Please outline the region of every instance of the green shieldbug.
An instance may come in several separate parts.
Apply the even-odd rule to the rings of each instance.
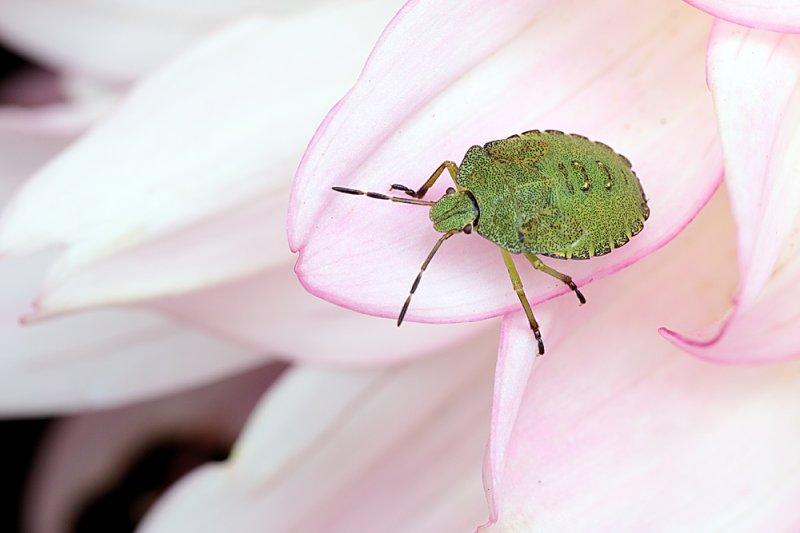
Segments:
[[[545,265],[537,256],[542,255],[562,259],[586,259],[607,254],[640,232],[649,215],[649,209],[640,183],[629,160],[606,145],[575,134],[568,134],[555,130],[535,130],[469,148],[460,166],[451,161],[444,161],[417,191],[395,183],[389,189],[403,191],[414,199],[333,186],[337,192],[432,207],[429,215],[435,229],[443,233],[425,260],[398,317],[397,324],[401,324],[424,271],[444,241],[457,233],[470,234],[473,230],[499,246],[514,289],[518,296],[537,341],[539,355],[545,351],[538,325],[523,290],[522,283],[510,254],[524,254],[533,267],[562,281],[575,292],[581,304],[586,301],[571,278]],[[446,194],[435,202],[421,200],[446,168],[457,188],[448,188]]]

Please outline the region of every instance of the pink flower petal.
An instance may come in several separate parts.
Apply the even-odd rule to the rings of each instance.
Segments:
[[[407,4],[385,31],[358,82],[320,127],[299,169],[290,203],[289,234],[291,247],[300,253],[296,270],[307,290],[334,303],[378,316],[394,317],[436,236],[423,207],[395,205],[336,194],[329,189],[333,184],[386,193],[391,182],[418,187],[445,158],[459,161],[468,146],[535,128],[578,132],[611,145],[632,160],[650,201],[652,215],[641,235],[609,256],[563,266],[581,285],[615,271],[664,245],[697,213],[719,182],[721,159],[703,75],[703,58],[708,22],[695,11],[666,2],[607,1],[576,7],[564,2],[508,2],[498,5],[475,2],[415,2]],[[408,319],[426,322],[454,322],[494,316],[519,307],[496,246],[478,237],[449,240],[431,264],[409,310]],[[565,286],[524,266],[523,278],[532,304],[566,292]],[[435,199],[449,185],[444,177],[431,194]]]
[[[332,305],[309,294],[303,289],[290,267],[285,265],[225,285],[156,302],[157,307],[183,320],[260,352],[272,354],[283,359],[329,365],[367,366],[384,365],[439,352],[479,332],[497,328],[497,323],[438,325],[409,324],[399,328],[392,322],[351,312]]]
[[[25,253],[53,244],[67,247],[48,277],[38,308],[38,316],[94,305],[129,302],[196,289],[244,276],[287,260],[284,230],[285,197],[289,181],[306,140],[320,117],[353,78],[377,31],[392,9],[388,2],[377,2],[322,9],[303,16],[275,22],[255,17],[227,29],[143,81],[111,116],[44,169],[18,195],[3,217],[0,233],[0,252]],[[291,49],[292,55],[276,52]]]
[[[684,0],[688,3],[714,16],[743,26],[786,33],[800,33],[800,4],[793,0]]]
[[[28,177],[36,171],[86,129],[101,113],[102,105],[77,105],[71,102],[66,102],[38,107],[28,108],[12,106],[0,106],[0,206],[6,202],[14,190]]]
[[[185,441],[223,450],[232,445],[257,400],[280,372],[282,365],[270,365],[206,387],[128,407],[77,416],[58,422],[45,441],[29,483],[26,528],[31,533],[60,533],[74,530],[76,514],[92,498],[123,481],[125,471],[142,451],[164,441],[171,443]]]
[[[798,128],[800,117],[800,37],[750,30],[724,22],[717,22],[709,46],[709,82],[715,97],[726,164],[726,180],[738,226],[739,267],[740,279],[732,310],[721,323],[687,335],[665,330],[667,338],[691,353],[707,359],[735,362],[754,362],[783,359],[800,354],[800,346],[793,321],[793,291],[797,290],[797,270],[790,266],[799,260],[797,243],[792,245],[790,239],[796,240],[798,207],[800,203],[800,182],[796,179],[800,168],[800,136]]]
[[[144,311],[105,311],[88,313],[25,327],[20,325],[17,317],[39,285],[42,273],[49,262],[49,257],[36,256],[0,262],[0,386],[0,412],[6,415],[66,413],[113,406],[144,399],[208,382],[261,364],[268,358],[263,352],[233,344]]]
[[[733,228],[725,215],[724,198],[717,198],[674,243],[628,270],[593,286],[598,304],[575,313],[567,301],[552,301],[544,306],[557,318],[552,327],[569,334],[550,341],[550,354],[536,361],[504,459],[499,522],[489,530],[508,531],[674,531],[792,531],[800,518],[796,504],[800,489],[800,480],[790,474],[800,468],[797,445],[800,440],[800,363],[748,368],[712,365],[684,356],[656,335],[657,324],[669,315],[687,323],[705,319],[725,304],[728,285],[735,282],[735,270],[729,266]],[[531,353],[523,314],[517,313],[507,318],[504,360],[515,361]],[[691,276],[686,275],[686,263],[702,256],[703,260],[692,263]],[[517,391],[519,379],[508,379],[507,385]],[[696,294],[705,296],[701,305],[693,300]]]
[[[236,346],[144,312],[97,312],[30,327],[21,327],[17,318],[27,306],[40,286],[43,274],[52,260],[52,254],[20,259],[3,258],[0,263],[0,412],[7,414],[53,414],[108,406],[141,399],[183,387],[193,386],[264,362],[263,352]],[[5,203],[12,191],[87,128],[104,112],[108,101],[104,97],[31,108],[0,107],[0,203]]]
[[[113,82],[128,82],[149,71],[171,55],[202,35],[238,18],[256,12],[268,14],[287,10],[288,3],[280,1],[227,0],[223,2],[163,2],[143,0],[105,0],[99,3],[88,3],[81,0],[3,0],[0,4],[0,33],[5,41],[19,50],[58,70],[83,74]],[[304,7],[310,2],[293,2]]]
[[[186,531],[236,531],[241,533],[268,531],[368,531],[393,532],[468,531],[481,517],[483,509],[479,470],[489,412],[492,360],[488,355],[496,350],[497,335],[486,335],[442,356],[387,370],[343,371],[298,367],[286,373],[256,410],[227,463],[199,468],[162,499],[140,528],[143,533]]]
[[[502,500],[502,492],[505,463],[505,454],[533,367],[534,358],[532,354],[539,352],[527,321],[504,320],[495,374],[494,397],[492,408],[492,420],[484,467],[484,485],[490,510],[489,524],[496,522],[500,512],[499,505]],[[507,328],[521,328],[522,331],[508,332]],[[518,343],[520,346],[509,346],[509,342]],[[546,328],[547,324],[543,323],[542,327]]]

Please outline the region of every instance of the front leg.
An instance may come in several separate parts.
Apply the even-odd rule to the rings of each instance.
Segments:
[[[441,175],[446,168],[449,171],[450,175],[457,187],[458,187],[456,180],[458,167],[453,161],[444,161],[434,172],[428,180],[416,191],[400,184],[392,184],[390,189],[402,191],[411,196],[419,199],[423,198],[427,192]]]

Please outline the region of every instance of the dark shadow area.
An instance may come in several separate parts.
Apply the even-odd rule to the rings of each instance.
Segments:
[[[0,531],[10,533],[22,531],[21,516],[22,501],[26,481],[28,476],[41,440],[47,429],[52,419],[29,419],[19,420],[0,421]]]
[[[116,532],[123,533],[132,532],[148,510],[170,485],[192,470],[205,463],[226,460],[229,449],[209,441],[174,441],[156,442],[134,459],[127,469],[121,471],[116,483],[89,497],[82,509],[78,510],[76,522],[72,531],[76,533]]]

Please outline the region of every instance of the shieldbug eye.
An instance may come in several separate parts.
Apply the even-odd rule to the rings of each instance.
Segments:
[[[446,194],[449,195],[453,194],[456,192],[454,188],[452,187],[448,187],[446,190]]]

